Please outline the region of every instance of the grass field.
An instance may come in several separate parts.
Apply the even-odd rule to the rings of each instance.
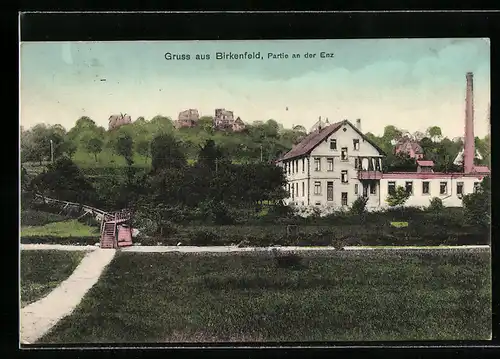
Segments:
[[[99,235],[99,228],[89,226],[80,222],[75,219],[49,223],[42,226],[24,226],[21,222],[21,237],[41,236],[64,237],[87,237]]]
[[[489,339],[491,323],[490,251],[442,251],[437,252],[346,252],[302,254],[295,266],[285,266],[286,261],[274,258],[272,254],[254,253],[238,254],[118,253],[98,283],[90,291],[76,310],[60,322],[42,339],[41,343],[156,342],[280,341],[434,340]]]
[[[68,278],[84,257],[86,253],[82,251],[54,251],[45,250],[41,251],[21,251],[20,271],[21,303],[22,307],[43,297],[49,293],[63,281]]]

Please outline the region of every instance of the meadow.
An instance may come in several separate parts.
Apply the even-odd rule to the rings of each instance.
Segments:
[[[234,254],[129,253],[119,252],[102,276],[71,315],[63,319],[41,339],[40,343],[221,342],[272,341],[345,341],[468,340],[485,340],[491,338],[491,289],[490,252],[486,250],[464,251],[452,250],[424,251],[341,251],[324,253],[318,252],[285,255],[257,252]]]
[[[59,251],[43,250],[39,251],[35,250],[21,251],[20,258],[20,279],[21,301],[21,308],[42,298],[53,290],[63,281],[69,277],[84,257],[86,253],[82,251]]]

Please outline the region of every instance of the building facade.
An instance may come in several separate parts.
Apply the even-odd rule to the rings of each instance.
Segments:
[[[473,138],[472,74],[468,73],[467,77],[464,161],[464,172],[447,173],[433,172],[433,161],[417,160],[417,172],[382,172],[382,159],[386,154],[360,131],[361,122],[358,118],[355,126],[347,120],[323,127],[321,123],[297,145],[276,162],[285,171],[287,182],[286,189],[289,195],[285,202],[302,209],[317,207],[325,211],[349,208],[359,196],[367,198],[366,209],[371,210],[383,209],[388,206],[386,198],[401,185],[410,194],[405,206],[428,206],[432,197],[440,198],[445,206],[461,208],[463,195],[473,193],[485,176],[490,174],[489,168],[482,166],[474,166],[473,161],[475,151]]]
[[[177,120],[175,123],[176,128],[195,127],[198,123],[198,121],[200,117],[198,110],[194,109],[189,109],[180,112]]]
[[[239,116],[235,119],[233,111],[222,109],[215,109],[215,115],[213,119],[213,128],[217,130],[223,130],[228,131],[239,132],[247,128]]]

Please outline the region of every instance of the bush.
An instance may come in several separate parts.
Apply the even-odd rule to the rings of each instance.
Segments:
[[[214,224],[225,225],[234,224],[234,218],[230,215],[228,206],[224,202],[212,200],[208,200],[200,203],[198,208],[202,216],[211,220]]]
[[[441,199],[437,197],[435,197],[430,200],[430,204],[428,208],[429,211],[434,212],[439,212],[443,210],[445,208]]]
[[[196,231],[190,239],[190,244],[193,245],[201,246],[220,245],[221,238],[220,235],[212,231],[200,230],[201,231]]]
[[[476,192],[463,196],[463,201],[465,217],[465,221],[470,225],[484,229],[489,228],[491,221],[491,187],[490,178],[488,176],[482,180],[480,188]]]
[[[277,250],[274,250],[273,252],[276,265],[280,268],[293,269],[298,270],[296,269],[301,269],[305,267],[302,262],[302,257],[295,253],[283,253]]]
[[[84,246],[89,245],[93,245],[101,240],[98,236],[80,237],[66,237],[44,236],[32,236],[28,237],[21,237],[21,244],[49,244],[72,245],[80,245]]]
[[[359,196],[353,203],[350,210],[351,213],[356,215],[360,215],[366,212],[366,206],[368,199],[368,197],[365,197]]]

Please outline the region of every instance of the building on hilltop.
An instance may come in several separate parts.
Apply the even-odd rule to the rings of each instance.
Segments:
[[[118,115],[111,115],[108,120],[108,130],[112,130],[116,129],[121,126],[132,123],[131,116],[127,114],[122,114]]]
[[[335,210],[349,208],[358,197],[367,197],[367,210],[381,209],[388,206],[386,199],[389,194],[394,192],[398,186],[404,187],[410,194],[406,206],[428,206],[433,197],[440,198],[446,207],[461,207],[463,194],[473,193],[484,177],[490,175],[490,170],[485,166],[474,166],[473,159],[474,155],[472,74],[468,72],[467,78],[465,131],[464,171],[449,173],[433,171],[433,162],[420,159],[416,162],[418,166],[416,172],[393,172],[383,173],[382,168],[382,160],[386,153],[360,131],[361,121],[357,120],[357,127],[347,120],[325,126],[321,123],[315,125],[314,130],[275,163],[284,170],[287,180],[286,189],[289,195],[285,202],[304,210],[303,214],[315,207],[326,213]]]
[[[233,111],[229,111],[222,108],[222,109],[215,109],[215,115],[213,119],[213,128],[217,130],[231,131],[235,132],[239,132],[245,129],[246,127],[244,123],[240,117],[234,118],[234,114]]]
[[[200,118],[198,110],[194,109],[187,109],[189,110],[182,111],[179,113],[178,118],[175,122],[176,129],[177,128],[194,127],[198,124],[199,117]]]

